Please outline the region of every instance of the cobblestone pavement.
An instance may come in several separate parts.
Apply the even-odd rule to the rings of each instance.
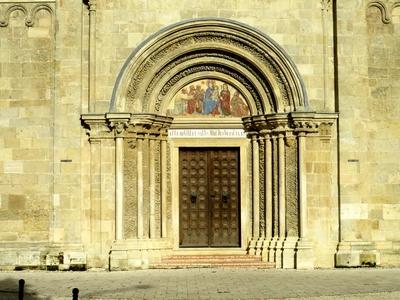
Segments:
[[[80,290],[79,299],[289,299],[293,298],[302,299],[400,299],[400,269],[375,269],[363,268],[361,269],[342,269],[305,271],[291,270],[220,269],[190,269],[168,270],[143,270],[124,272],[101,272],[97,271],[79,272],[52,272],[36,271],[0,272],[0,300],[17,299],[17,292],[18,280],[22,278],[26,281],[26,299],[71,299],[71,291],[75,286]]]

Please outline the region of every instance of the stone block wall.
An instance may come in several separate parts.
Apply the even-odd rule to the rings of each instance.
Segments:
[[[323,1],[316,0],[308,1],[291,1],[271,0],[267,1],[251,0],[228,1],[224,0],[202,1],[179,1],[179,6],[175,0],[160,1],[156,0],[141,1],[97,0],[96,5],[97,38],[96,51],[97,62],[96,69],[96,111],[100,113],[108,111],[114,84],[117,76],[124,62],[136,47],[152,34],[169,25],[185,20],[195,18],[214,17],[232,19],[254,27],[273,38],[291,56],[298,68],[305,82],[311,105],[314,111],[332,110],[334,106],[333,97],[332,26],[332,11],[330,6]]]
[[[0,27],[0,187],[0,265],[29,265],[37,263],[40,259],[39,252],[31,253],[22,251],[14,252],[13,247],[21,249],[28,245],[35,247],[39,244],[48,242],[52,220],[51,213],[53,202],[52,192],[53,172],[53,161],[54,83],[54,30],[51,12],[44,10],[33,13],[35,22],[33,27],[28,27],[29,21],[25,12],[17,9],[6,15],[4,26]],[[12,8],[12,4],[0,4],[0,9],[4,14],[7,9]],[[29,3],[25,8],[29,13],[35,7]]]
[[[400,236],[400,202],[399,197],[400,179],[398,155],[400,142],[399,127],[399,82],[400,58],[398,49],[399,43],[399,19],[400,9],[391,7],[396,1],[381,1],[382,7],[371,6],[371,1],[347,1],[338,5],[339,108],[340,114],[340,191],[341,243],[339,250],[343,248],[343,252],[349,254],[345,259],[339,259],[339,265],[349,266],[367,264],[376,264],[389,265],[398,263]]]
[[[379,1],[381,6],[370,6],[371,0],[337,1],[337,46],[338,82],[335,90],[333,45],[334,23],[331,0],[294,1],[288,0],[209,0],[201,1],[151,0],[136,1],[114,0],[97,0],[94,8],[95,31],[94,68],[89,69],[89,8],[80,0],[25,1],[0,1],[0,266],[52,264],[64,250],[68,261],[86,262],[85,253],[91,253],[91,266],[107,266],[106,254],[114,237],[114,172],[112,165],[114,150],[111,141],[102,144],[95,154],[80,123],[80,115],[89,111],[89,91],[93,92],[94,112],[108,112],[114,85],[119,72],[130,53],[148,37],[164,27],[189,18],[220,17],[235,20],[252,26],[273,38],[292,58],[305,82],[311,109],[320,112],[340,112],[338,127],[333,126],[330,143],[314,137],[307,145],[307,188],[309,195],[309,225],[316,249],[316,266],[329,267],[334,265],[333,254],[336,242],[340,241],[339,252],[345,248],[342,265],[379,264],[400,265],[400,167],[398,157],[400,142],[399,127],[400,37],[400,9],[398,0]],[[93,176],[92,155],[99,155],[99,172]],[[93,83],[90,87],[88,75],[91,71]],[[49,243],[55,247],[51,249],[44,247]]]

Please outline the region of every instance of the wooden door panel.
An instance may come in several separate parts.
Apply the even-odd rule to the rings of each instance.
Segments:
[[[199,150],[190,151],[184,150],[180,152],[180,245],[188,247],[203,247],[208,246],[209,240],[208,207],[207,169],[207,152]]]
[[[239,152],[237,148],[215,148],[211,149],[201,148],[184,148],[180,150],[180,160],[179,164],[180,172],[180,246],[185,247],[236,247],[240,246],[239,183]]]
[[[209,197],[212,204],[210,224],[210,246],[215,247],[231,247],[240,245],[239,236],[239,223],[238,204],[239,200],[238,196],[239,186],[239,154],[237,149],[225,149],[223,150],[210,151],[209,156],[210,190],[213,192],[213,197]]]

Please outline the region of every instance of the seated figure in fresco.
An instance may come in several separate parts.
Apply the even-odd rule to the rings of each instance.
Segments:
[[[238,91],[235,91],[233,96],[231,100],[232,111],[232,115],[236,117],[241,117],[250,115],[249,114],[249,110],[246,104],[242,98],[241,99],[240,95]]]
[[[204,94],[203,107],[203,114],[209,114],[213,112],[218,103],[218,96],[216,100],[214,94],[215,94],[216,86],[213,80],[208,80],[207,83],[207,88]]]
[[[221,111],[223,115],[231,115],[231,105],[230,92],[228,88],[228,85],[224,83],[222,86],[222,91],[221,89],[219,100],[220,98],[220,103]]]

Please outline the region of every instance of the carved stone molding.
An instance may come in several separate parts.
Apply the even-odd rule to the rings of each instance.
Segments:
[[[83,0],[83,2],[87,7],[89,11],[96,11],[97,0]]]
[[[288,133],[299,134],[307,134],[320,135],[325,137],[329,137],[331,133],[331,128],[338,116],[334,113],[326,113],[324,114],[312,112],[292,112],[294,113],[280,114],[260,115],[243,118],[243,122],[245,130],[254,134],[258,132],[262,135],[266,134],[273,135],[285,133],[287,135]]]
[[[332,7],[332,0],[321,0],[321,10],[325,12],[328,12]]]
[[[150,112],[163,114],[165,105],[173,95],[168,94],[178,90],[193,80],[194,74],[202,74],[204,80],[208,77],[220,80],[233,80],[232,84],[249,95],[251,99],[246,99],[253,108],[252,114],[263,114],[275,112],[296,111],[308,106],[308,101],[303,82],[296,67],[284,50],[268,37],[259,31],[244,24],[228,20],[215,18],[191,20],[175,24],[162,30],[150,38],[131,54],[120,73],[114,88],[110,109],[112,111]]]
[[[397,7],[400,7],[400,1],[393,1],[395,2],[390,1],[374,0],[375,1],[370,1],[367,6],[367,9],[373,8],[377,8],[380,12],[381,16],[381,19],[384,24],[388,24],[392,23],[392,14],[393,10]]]
[[[9,24],[10,16],[13,12],[17,11],[21,11],[25,16],[25,25],[28,27],[34,27],[38,12],[42,11],[46,11],[50,14],[53,19],[54,17],[54,1],[49,1],[45,2],[41,1],[33,1],[29,3],[15,1],[11,3],[0,3],[0,27],[7,27]]]
[[[167,130],[171,125],[173,118],[154,114],[142,114],[120,113],[108,113],[104,114],[84,114],[81,116],[82,126],[85,128],[90,140],[99,139],[108,139],[117,137],[130,138],[134,138],[138,135],[150,135],[156,138],[166,139],[167,134]],[[130,141],[133,148],[135,147],[135,143]]]

